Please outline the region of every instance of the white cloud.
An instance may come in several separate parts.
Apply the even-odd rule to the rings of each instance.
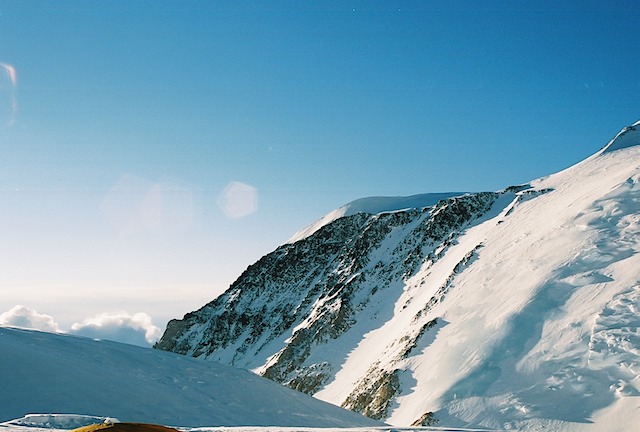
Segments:
[[[53,332],[60,332],[59,325],[55,322],[54,318],[48,315],[38,313],[36,311],[21,305],[16,305],[10,310],[1,314],[0,315],[0,326],[9,326]]]
[[[125,312],[103,313],[84,320],[80,323],[74,323],[67,333],[97,339],[102,339],[148,347],[158,340],[162,334],[162,330],[153,324],[151,317],[145,313],[138,313],[131,315]],[[0,314],[0,326],[9,326],[51,332],[65,333],[52,316],[41,314],[34,310],[21,305],[17,305],[8,311]]]
[[[233,219],[241,218],[253,213],[257,210],[257,197],[258,199],[257,189],[249,185],[240,182],[232,181],[225,188],[219,198],[218,203],[221,208],[227,217]]]
[[[120,312],[116,313],[105,313],[86,319],[81,323],[74,323],[68,333],[96,339],[102,339],[142,346],[151,346],[161,335],[162,331],[152,323],[151,317],[145,313],[137,313],[131,316],[125,312]]]

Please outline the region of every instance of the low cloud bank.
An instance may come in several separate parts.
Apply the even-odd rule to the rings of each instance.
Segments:
[[[72,334],[93,338],[110,340],[143,346],[151,346],[161,335],[161,329],[154,325],[150,316],[145,313],[138,313],[131,315],[124,312],[117,313],[105,313],[87,319],[80,323],[74,323],[69,331]]]
[[[97,339],[101,339],[148,347],[158,340],[162,333],[161,329],[153,324],[151,317],[145,313],[138,313],[131,315],[125,312],[107,313],[100,314],[78,323],[74,323],[68,331],[61,330],[53,317],[39,313],[32,309],[19,305],[0,315],[0,326],[8,326],[52,332],[60,332]]]
[[[54,318],[48,315],[39,313],[34,310],[21,305],[17,305],[8,311],[0,314],[0,326],[9,326],[52,332],[60,332],[60,329]]]

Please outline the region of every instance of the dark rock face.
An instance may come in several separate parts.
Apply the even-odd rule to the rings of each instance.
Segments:
[[[171,320],[155,348],[219,361],[239,367],[251,368],[263,376],[312,395],[333,378],[340,366],[335,359],[348,355],[363,334],[383,323],[391,302],[395,302],[402,292],[403,283],[420,269],[441,259],[460,234],[490,210],[501,193],[478,193],[442,200],[432,207],[372,215],[362,213],[337,219],[306,238],[292,244],[285,244],[252,265],[218,298],[180,320]],[[390,404],[400,391],[398,371],[375,368],[367,379],[361,380],[343,406],[378,419],[386,417]],[[398,343],[398,358],[407,358],[415,347],[418,339],[437,323],[416,317],[415,324]],[[432,302],[440,302],[450,287],[446,284]],[[473,258],[474,251],[458,265],[463,266]],[[356,337],[345,337],[355,327]]]
[[[414,422],[411,426],[415,427],[426,426],[433,426],[437,424],[438,420],[435,416],[433,412],[426,412],[426,413],[422,415],[419,419]]]
[[[389,413],[389,408],[393,399],[398,393],[400,389],[399,370],[388,372],[374,365],[369,371],[363,379],[357,384],[355,389],[342,404],[342,407],[357,412],[374,419],[383,419],[387,417]]]

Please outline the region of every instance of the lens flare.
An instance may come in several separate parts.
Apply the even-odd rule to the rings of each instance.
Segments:
[[[2,67],[11,83],[14,88],[17,87],[17,75],[15,67],[11,65],[3,63],[0,63],[0,67]]]
[[[18,108],[17,105],[16,91],[17,85],[17,73],[15,67],[9,64],[4,63],[0,63],[0,67],[2,71],[3,71],[10,86],[8,91],[10,102],[10,110],[11,112],[9,120],[5,123],[9,126],[14,124]]]
[[[257,211],[258,199],[257,189],[250,185],[235,181],[231,181],[224,189],[218,200],[218,204],[226,216],[230,219],[238,219],[249,215]]]
[[[190,231],[195,226],[196,211],[195,196],[190,188],[165,181],[154,182],[149,180],[131,175],[123,175],[113,187],[108,191],[101,204],[100,208],[105,220],[121,234],[128,235],[146,231],[161,235],[172,235]]]

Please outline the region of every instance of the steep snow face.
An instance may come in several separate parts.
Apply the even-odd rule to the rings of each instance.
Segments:
[[[608,143],[601,151],[601,153],[609,152],[629,147],[634,146],[640,145],[640,120],[634,124],[630,126],[624,128],[617,134],[615,138]]]
[[[527,185],[493,193],[472,194],[445,199],[430,207],[376,214],[361,213],[336,219],[295,243],[284,245],[249,268],[224,295],[182,320],[172,320],[157,347],[254,369],[260,374],[329,401],[396,425],[433,425],[511,429],[562,424],[561,429],[614,415],[640,403],[640,357],[637,326],[640,270],[640,146],[631,144],[636,131],[628,128],[599,153],[570,168]],[[640,411],[626,410],[629,425],[639,424]]]
[[[448,193],[435,193],[421,194],[405,197],[372,197],[362,198],[342,206],[326,215],[322,218],[310,225],[297,232],[287,243],[293,243],[308,237],[324,226],[342,217],[354,215],[359,213],[376,214],[401,210],[418,209],[435,205],[438,201],[463,194],[458,192],[450,192]]]
[[[107,341],[96,341],[79,337],[0,327],[0,422],[18,418],[30,413],[71,413],[106,416],[122,421],[147,422],[178,426],[225,426],[260,425],[345,427],[378,425],[371,420],[296,392],[250,373],[213,362],[206,362],[170,353]],[[17,426],[73,428],[100,421],[100,418],[77,415],[27,416]]]

